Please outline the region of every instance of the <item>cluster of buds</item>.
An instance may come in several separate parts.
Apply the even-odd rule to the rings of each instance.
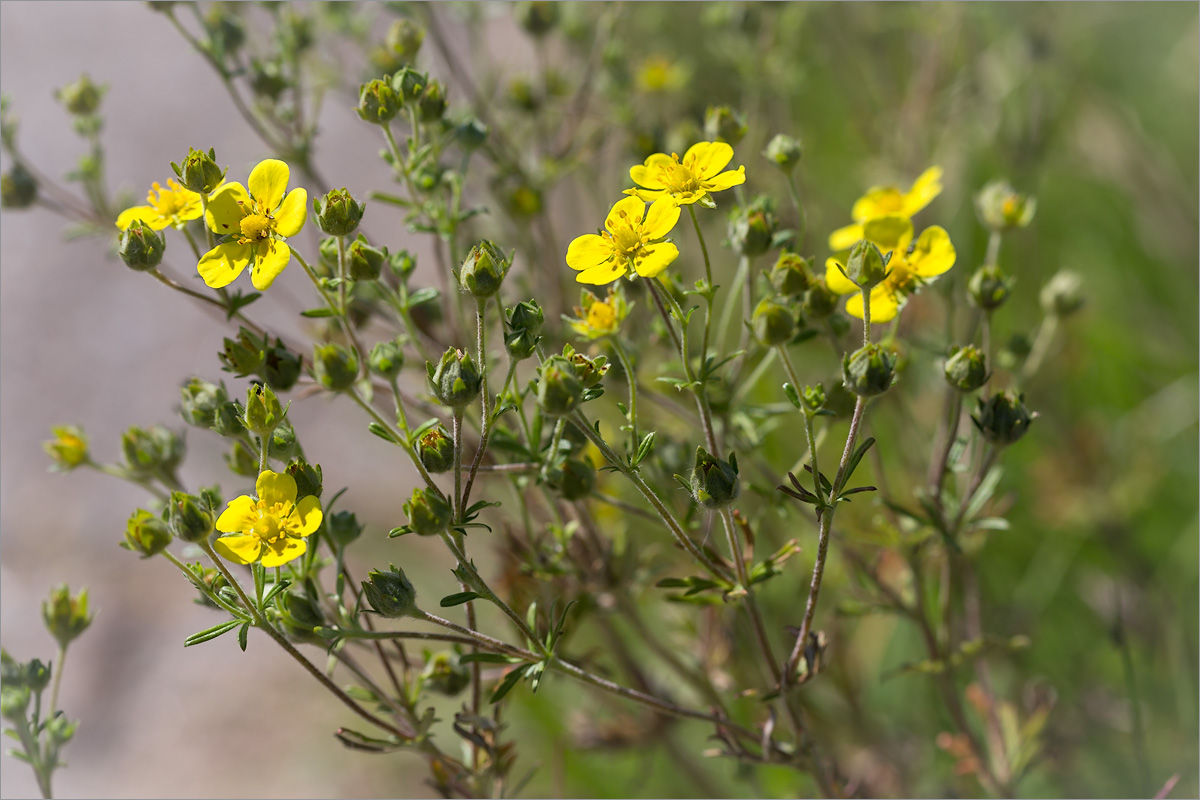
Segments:
[[[131,427],[122,435],[121,446],[127,471],[133,478],[144,479],[165,476],[170,477],[173,483],[174,472],[184,457],[184,442],[180,435],[164,427],[156,425],[146,429]]]
[[[239,377],[256,376],[276,391],[283,392],[292,388],[299,378],[302,368],[302,361],[299,355],[290,351],[278,337],[272,342],[268,335],[258,336],[242,326],[236,339],[225,338],[223,348],[218,357],[225,369]]]
[[[530,358],[534,353],[540,340],[540,333],[544,324],[544,312],[534,299],[519,303],[507,310],[506,331],[504,339],[506,349],[510,357],[520,360]]]

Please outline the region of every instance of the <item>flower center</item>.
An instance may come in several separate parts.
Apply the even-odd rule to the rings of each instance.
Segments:
[[[244,241],[253,242],[268,238],[272,225],[272,220],[267,216],[255,213],[251,213],[243,218],[240,222],[240,230]]]
[[[661,165],[656,178],[673,194],[692,192],[700,189],[700,179],[691,169],[691,164],[682,164],[677,154],[673,153],[671,163]]]
[[[614,231],[608,235],[615,253],[621,258],[632,258],[644,243],[641,228],[640,221],[636,222],[630,218],[626,212],[620,212],[620,218],[614,225]]]
[[[606,331],[611,330],[615,327],[616,315],[614,308],[607,303],[598,301],[593,303],[589,309],[587,318],[587,322],[590,327],[596,330]]]
[[[285,535],[283,528],[284,511],[282,503],[277,503],[268,508],[263,501],[259,501],[258,508],[259,517],[250,531],[262,541],[268,543],[276,541],[280,536]]]
[[[165,190],[159,183],[155,182],[147,196],[148,204],[156,210],[162,217],[172,217],[183,211],[189,201],[184,189],[173,180],[168,179],[168,186]]]

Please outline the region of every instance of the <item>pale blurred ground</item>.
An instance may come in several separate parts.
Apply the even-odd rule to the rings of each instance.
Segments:
[[[53,642],[41,626],[39,603],[54,583],[87,586],[98,614],[92,628],[71,649],[60,705],[83,725],[66,753],[70,766],[56,775],[57,797],[342,797],[427,795],[418,778],[425,770],[407,755],[381,758],[344,750],[330,734],[354,719],[269,641],[252,633],[249,652],[241,653],[232,637],[184,651],[183,639],[217,621],[211,612],[192,603],[193,589],[162,559],[143,562],[117,546],[128,513],[147,499],[139,489],[93,472],[50,475],[41,445],[53,424],[72,422],[88,430],[96,459],[115,461],[121,429],[160,422],[178,428],[178,386],[192,374],[225,379],[214,357],[229,329],[176,293],[106,257],[98,241],[61,242],[62,219],[41,209],[0,216],[0,436],[0,625],[4,645],[16,658],[54,658]],[[135,191],[139,203],[151,181],[164,181],[189,147],[214,148],[238,181],[268,153],[240,119],[211,69],[174,33],[166,19],[139,3],[4,2],[0,7],[0,79],[21,120],[21,145],[26,156],[48,174],[62,175],[83,148],[52,92],[85,72],[111,87],[104,101],[109,183]],[[324,465],[327,486],[355,485],[344,500],[371,519],[394,520],[409,476],[352,411],[332,416],[323,397],[295,403],[292,412],[310,460]],[[388,185],[375,156],[381,144],[338,97],[327,98],[319,167],[341,183],[372,174],[370,186],[348,184],[355,195]],[[216,438],[191,430],[183,480],[192,487],[219,479],[228,495],[244,491],[224,469]],[[303,271],[293,265],[253,310],[256,320],[292,320],[309,290]],[[31,770],[6,756],[0,766],[0,797],[36,796]],[[168,246],[169,275],[199,283],[177,239]],[[409,244],[394,214],[373,226],[392,246]],[[371,529],[381,561],[390,555],[378,524]]]

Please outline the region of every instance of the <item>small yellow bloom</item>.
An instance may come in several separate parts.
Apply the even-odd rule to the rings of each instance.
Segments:
[[[662,198],[669,198],[679,206],[706,200],[711,192],[722,191],[745,182],[744,166],[722,172],[733,158],[733,148],[725,142],[699,142],[689,148],[682,159],[676,154],[657,153],[648,157],[644,163],[631,168],[630,177],[638,186],[625,191],[649,203]]]
[[[576,333],[589,339],[597,339],[616,333],[628,313],[628,307],[621,295],[610,291],[605,299],[601,300],[589,291],[583,290],[580,307],[574,309],[576,317],[567,321],[570,328]]]
[[[856,201],[852,209],[853,224],[834,231],[829,238],[829,247],[836,251],[847,249],[860,239],[867,238],[863,234],[863,224],[871,220],[887,217],[901,217],[910,218],[925,207],[942,192],[941,178],[944,171],[938,165],[929,168],[918,177],[907,193],[894,186],[878,186],[870,188],[867,193]]]
[[[157,231],[170,226],[180,227],[184,222],[200,218],[202,211],[200,195],[185,188],[172,179],[168,179],[165,190],[158,182],[154,182],[147,196],[148,205],[131,207],[120,214],[116,221],[116,226],[123,232],[135,221],[140,221],[146,226]]]
[[[670,92],[681,88],[687,83],[690,76],[690,70],[684,65],[662,56],[652,56],[641,62],[637,75],[637,86],[642,92],[653,93]]]
[[[198,272],[210,288],[221,288],[231,283],[253,262],[251,276],[254,287],[260,291],[268,288],[290,261],[290,251],[284,240],[299,233],[307,219],[307,193],[302,187],[286,192],[290,174],[287,164],[274,158],[259,163],[249,175],[248,190],[237,182],[227,184],[213,194],[209,202],[206,222],[215,233],[233,235],[230,240],[216,246],[201,258],[198,265]]]
[[[956,261],[956,252],[946,231],[939,226],[932,226],[924,230],[914,243],[912,221],[902,216],[890,216],[869,221],[864,224],[864,238],[874,243],[885,255],[889,250],[893,254],[887,267],[889,271],[885,280],[871,290],[871,317],[873,322],[885,322],[893,319],[911,294],[951,268]],[[853,316],[863,319],[863,302],[860,289],[843,274],[847,252],[843,251],[827,259],[825,279],[829,289],[839,294],[854,294],[847,300],[846,311]]]
[[[680,210],[668,197],[657,200],[647,208],[645,202],[637,197],[626,197],[615,204],[606,218],[605,231],[600,234],[585,234],[572,241],[566,255],[566,262],[573,269],[580,272],[576,282],[595,285],[609,284],[632,270],[642,277],[654,278],[678,257],[679,251],[673,243],[662,241],[679,220]]]
[[[74,426],[54,426],[52,430],[55,438],[45,442],[42,446],[55,463],[52,469],[59,471],[68,471],[86,463],[89,457],[87,438],[82,430]]]
[[[256,486],[257,500],[249,496],[241,496],[231,500],[216,522],[216,529],[227,534],[214,541],[215,549],[225,557],[240,564],[252,564],[260,559],[264,567],[280,566],[304,554],[308,548],[304,538],[315,532],[321,524],[322,514],[318,498],[310,494],[296,503],[297,485],[292,475],[266,470],[259,475]]]

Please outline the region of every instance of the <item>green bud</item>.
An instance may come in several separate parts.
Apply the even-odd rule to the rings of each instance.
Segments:
[[[416,103],[424,92],[429,82],[428,76],[406,66],[397,71],[391,78],[391,87],[402,104],[406,105]]]
[[[377,79],[360,86],[359,103],[356,110],[361,119],[374,124],[385,125],[393,119],[399,112],[402,106],[400,98],[389,82]]]
[[[780,256],[771,270],[769,276],[772,286],[782,295],[789,297],[796,297],[808,290],[814,279],[808,260],[795,253],[784,251]]]
[[[51,427],[55,438],[43,443],[43,447],[55,464],[50,468],[54,471],[65,472],[72,470],[85,463],[89,460],[88,441],[84,431],[76,426],[65,425]]]
[[[431,473],[440,473],[445,472],[453,466],[453,442],[445,427],[440,424],[421,435],[417,443],[417,450],[420,461],[427,471]]]
[[[393,253],[389,257],[389,266],[393,273],[402,280],[407,280],[415,270],[416,266],[416,257],[406,250],[403,250]]]
[[[554,418],[565,416],[578,408],[582,401],[584,386],[578,375],[574,365],[569,359],[555,354],[541,363],[538,376],[537,401],[539,407],[546,416]]]
[[[800,396],[804,413],[810,417],[815,415],[825,406],[826,398],[826,394],[822,383],[805,386]]]
[[[568,357],[575,369],[576,374],[582,382],[585,389],[589,389],[598,385],[609,368],[606,357],[602,356],[590,358],[566,346],[563,355]]]
[[[281,461],[288,461],[299,449],[298,440],[294,427],[285,416],[277,427],[271,432],[269,440],[269,456]]]
[[[982,223],[996,233],[1015,228],[1028,226],[1033,219],[1036,209],[1036,198],[1018,193],[1005,180],[996,180],[988,183],[975,197],[977,213]]]
[[[731,453],[728,462],[715,458],[706,452],[703,447],[698,447],[690,481],[692,496],[696,502],[709,509],[720,509],[732,504],[739,494],[740,490],[739,472],[735,454]]]
[[[359,538],[366,527],[359,523],[354,512],[343,510],[327,515],[324,519],[327,533],[334,544],[341,550]]]
[[[31,692],[29,688],[22,686],[6,686],[0,686],[0,716],[11,722],[23,725],[25,722],[27,709],[31,699]]]
[[[411,500],[404,503],[403,509],[408,519],[408,526],[419,535],[436,535],[445,531],[450,523],[452,511],[448,503],[440,494],[429,488],[423,489],[414,489]]]
[[[108,87],[95,85],[88,75],[84,74],[75,82],[57,90],[55,94],[57,98],[71,114],[78,116],[86,116],[95,114],[99,109],[102,99]]]
[[[242,420],[243,414],[241,403],[237,401],[228,401],[220,404],[215,411],[213,419],[212,430],[222,436],[229,437],[241,437],[245,430]]]
[[[1024,363],[1032,351],[1032,343],[1027,335],[1022,333],[1014,333],[1000,350],[998,361],[1001,366],[1010,371],[1015,371]]]
[[[562,463],[561,467],[554,470],[551,479],[552,484],[565,499],[571,501],[578,500],[590,495],[595,485],[596,471],[592,464],[585,459],[569,458]]]
[[[38,186],[36,179],[19,163],[15,163],[11,170],[0,176],[0,207],[7,209],[20,209],[30,207],[37,198]]]
[[[139,509],[128,519],[125,534],[125,540],[120,545],[128,550],[138,553],[144,558],[148,558],[164,550],[172,541],[172,534],[167,524],[158,516],[148,511]]]
[[[824,278],[814,278],[810,286],[804,302],[803,310],[806,316],[813,320],[821,320],[829,317],[837,311],[839,296],[828,288]]]
[[[437,692],[446,696],[454,696],[460,693],[471,684],[471,675],[466,665],[461,664],[457,654],[447,651],[442,651],[426,657],[426,666],[422,673],[424,685]]]
[[[119,239],[118,254],[126,265],[136,271],[146,271],[154,269],[162,262],[166,244],[163,236],[136,219],[125,231],[121,232]]]
[[[192,191],[203,194],[210,194],[223,182],[227,171],[222,171],[215,161],[215,150],[211,149],[206,153],[190,148],[181,166],[172,162],[171,166],[183,186]]]
[[[531,114],[537,112],[541,105],[541,98],[527,78],[519,77],[510,81],[507,88],[508,101],[516,108]]]
[[[363,592],[373,610],[382,616],[389,618],[402,618],[412,615],[416,610],[416,591],[402,570],[390,564],[388,572],[373,570],[369,573],[369,580],[362,583]]]
[[[206,502],[198,497],[178,491],[172,492],[168,505],[168,523],[171,530],[177,537],[186,542],[197,543],[206,540],[214,531],[214,515]]]
[[[34,658],[24,666],[25,677],[23,685],[27,687],[33,692],[40,692],[48,687],[52,678],[52,669],[50,665],[46,665],[38,659]]]
[[[1040,294],[1040,302],[1044,312],[1048,315],[1064,318],[1078,311],[1084,305],[1083,284],[1083,279],[1077,272],[1062,270],[1057,273],[1043,288]]]
[[[442,119],[447,108],[446,89],[441,83],[432,79],[418,101],[418,109],[421,121],[428,123],[436,122]]]
[[[560,17],[559,3],[545,0],[524,1],[516,3],[514,10],[514,14],[518,23],[526,32],[535,37],[540,37],[546,35],[556,26]]]
[[[223,386],[213,384],[194,376],[181,387],[181,417],[190,425],[208,429],[214,425],[217,412],[220,406],[229,401]]]
[[[386,248],[382,250],[369,245],[365,237],[360,235],[348,246],[346,254],[349,265],[349,273],[351,278],[357,281],[372,281],[378,279],[388,255]]]
[[[256,383],[252,383],[247,390],[247,397],[242,420],[247,430],[259,437],[268,436],[282,421],[286,412],[280,403],[273,390],[268,386]]]
[[[16,688],[27,688],[34,692],[39,692],[45,689],[49,684],[52,676],[51,669],[36,658],[27,663],[18,662],[5,651],[0,648],[0,685]]]
[[[711,106],[706,109],[704,129],[705,136],[708,140],[716,142],[725,142],[735,147],[744,137],[747,132],[746,116],[726,106],[715,107]]]
[[[796,318],[794,313],[787,307],[773,300],[765,299],[758,304],[753,313],[751,320],[751,327],[755,337],[762,345],[769,347],[786,343],[793,337],[796,327]]]
[[[283,591],[277,595],[277,608],[282,629],[289,639],[299,642],[316,643],[320,641],[314,633],[314,629],[325,624],[325,618],[319,605],[313,602],[305,594],[291,591]]]
[[[318,383],[329,391],[339,392],[350,388],[358,377],[359,367],[357,357],[339,344],[326,344],[324,345],[315,345],[313,359],[315,376]]]
[[[441,404],[453,409],[461,409],[473,402],[479,395],[481,384],[479,373],[470,355],[455,348],[448,348],[436,366],[427,362],[426,367],[432,393]]]
[[[225,459],[228,468],[235,474],[246,477],[252,477],[256,478],[259,474],[259,463],[258,456],[247,449],[241,441],[235,441],[229,454],[226,454]]]
[[[122,450],[127,468],[131,475],[138,478],[150,478],[163,473],[172,474],[184,456],[184,444],[182,438],[177,434],[161,426],[156,425],[146,430],[131,426],[122,436]]]
[[[534,299],[522,302],[507,310],[509,332],[505,334],[506,349],[510,356],[518,360],[523,360],[532,356],[535,351],[544,322],[544,312]]]
[[[471,250],[464,261],[459,273],[459,281],[462,288],[477,298],[489,298],[499,290],[509,268],[510,264],[498,247],[491,242],[485,240],[476,244]]]
[[[374,345],[369,354],[368,365],[371,372],[389,381],[394,380],[401,371],[404,364],[404,354],[401,345],[395,340],[381,341]]]
[[[252,90],[256,95],[273,101],[277,101],[290,84],[288,79],[280,65],[277,61],[272,60],[264,62],[258,59],[251,59],[249,81]]]
[[[802,158],[802,146],[800,140],[785,134],[776,134],[768,144],[763,154],[765,157],[786,173],[790,173]]]
[[[734,208],[729,221],[729,241],[734,250],[744,255],[752,257],[766,253],[771,247],[777,228],[773,204],[769,197],[759,195],[748,206]]]
[[[351,234],[358,226],[364,214],[364,205],[353,198],[346,188],[331,191],[322,197],[313,201],[314,216],[321,230],[331,236],[345,236]]]
[[[49,741],[55,748],[60,748],[71,740],[79,725],[79,721],[71,721],[63,714],[59,714],[45,722],[45,730]]]
[[[297,502],[307,496],[314,496],[320,498],[323,486],[323,474],[320,465],[312,465],[300,458],[289,463],[286,469],[287,474],[291,475],[297,484]]]
[[[423,43],[425,31],[420,25],[408,18],[403,18],[393,22],[385,38],[385,47],[403,64],[410,64],[414,63]]]
[[[866,240],[860,240],[852,248],[846,260],[843,271],[847,278],[852,282],[861,287],[869,290],[880,283],[886,278],[888,271],[887,267],[891,257],[891,253],[884,255],[874,243]]]
[[[465,151],[471,152],[481,147],[486,140],[490,129],[476,117],[472,116],[466,119],[455,128],[455,139]]]
[[[293,387],[301,374],[303,364],[300,355],[289,351],[280,339],[276,338],[275,342],[264,351],[261,372],[261,376],[268,385],[278,392],[285,392]]]
[[[238,377],[245,377],[259,371],[263,361],[265,341],[261,340],[246,328],[242,327],[236,340],[224,337],[224,346],[218,357],[226,370],[232,372]]]
[[[72,598],[69,588],[65,583],[51,590],[49,599],[42,604],[42,614],[45,625],[50,634],[54,637],[61,647],[65,647],[82,633],[91,624],[93,617],[88,610],[87,589],[81,590],[79,594]]]
[[[210,41],[204,49],[223,55],[236,53],[244,44],[246,35],[241,21],[228,10],[219,6],[214,6],[206,18],[204,26],[210,37]]]
[[[985,354],[972,344],[964,347],[956,347],[951,350],[950,357],[946,360],[944,370],[945,379],[950,386],[962,392],[972,392],[980,388],[986,383],[988,376],[988,368]]]
[[[968,282],[968,294],[973,303],[980,308],[991,311],[996,309],[1003,305],[1007,300],[1015,279],[1008,277],[998,265],[984,265],[975,271]]]
[[[863,397],[875,396],[889,390],[894,380],[896,355],[881,345],[872,343],[844,356],[843,363],[843,382],[846,390]]]
[[[977,415],[972,415],[973,422],[987,441],[1002,446],[1014,443],[1026,433],[1030,424],[1037,415],[1029,411],[1025,404],[1023,395],[1000,391],[985,400],[981,397],[978,401]]]

